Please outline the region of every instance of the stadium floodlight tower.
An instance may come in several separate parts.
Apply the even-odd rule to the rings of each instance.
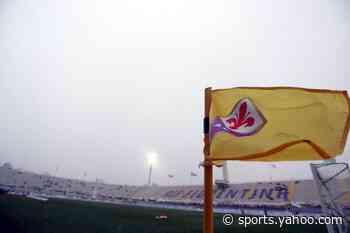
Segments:
[[[149,186],[152,185],[152,171],[153,167],[157,164],[157,160],[158,154],[154,152],[151,152],[147,154],[147,161],[149,165],[148,183]]]

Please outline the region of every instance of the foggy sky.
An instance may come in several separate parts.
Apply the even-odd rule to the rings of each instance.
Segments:
[[[97,177],[111,183],[124,184],[145,184],[147,171],[146,153],[153,150],[159,154],[159,162],[154,171],[154,182],[161,184],[185,184],[202,182],[202,171],[197,167],[202,158],[202,140],[203,92],[205,87],[222,88],[238,86],[300,86],[312,88],[350,89],[350,5],[347,0],[322,1],[318,0],[310,1],[228,1],[179,0],[71,1],[20,1],[2,0],[0,4],[0,136],[1,140],[0,163],[11,162],[14,167],[41,173],[46,172],[65,177],[80,178],[87,172],[86,179],[93,180]],[[230,162],[230,177],[232,182],[242,182],[272,179],[276,180],[305,178],[311,175],[308,163],[276,163],[278,168],[272,168],[268,163]],[[339,161],[349,161],[350,151],[348,145],[344,155]],[[198,173],[199,177],[189,178],[190,171]],[[219,179],[222,172],[216,168],[216,175]],[[167,174],[173,174],[176,178],[169,180]]]

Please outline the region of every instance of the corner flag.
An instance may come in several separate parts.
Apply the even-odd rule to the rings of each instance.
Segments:
[[[341,91],[283,87],[260,88],[244,87],[212,90],[209,119],[209,134],[210,148],[209,159],[214,161],[227,160],[283,161],[302,160],[320,160],[332,158],[343,153],[350,124],[349,111],[350,102],[346,91]]]

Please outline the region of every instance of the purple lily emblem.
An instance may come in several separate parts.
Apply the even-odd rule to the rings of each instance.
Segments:
[[[228,116],[224,117],[219,117],[215,118],[211,124],[210,133],[212,139],[216,133],[223,132],[229,133],[235,136],[239,137],[252,135],[258,132],[267,122],[263,115],[249,98],[244,98],[239,101],[233,108],[232,112]]]

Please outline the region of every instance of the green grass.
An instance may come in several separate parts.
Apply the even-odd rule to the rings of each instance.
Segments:
[[[0,232],[5,233],[17,232],[20,233],[124,233],[198,233],[202,232],[202,214],[198,212],[152,208],[136,207],[101,203],[65,200],[50,199],[47,203],[21,197],[2,195],[0,198]],[[215,214],[215,232],[226,233],[260,233],[264,232],[271,233],[278,233],[282,232],[293,233],[326,233],[326,227],[319,225],[290,225],[284,228],[280,229],[278,225],[251,225],[246,228],[242,225],[225,226],[222,222],[222,214]],[[169,220],[163,221],[154,219],[156,215],[167,215]]]

